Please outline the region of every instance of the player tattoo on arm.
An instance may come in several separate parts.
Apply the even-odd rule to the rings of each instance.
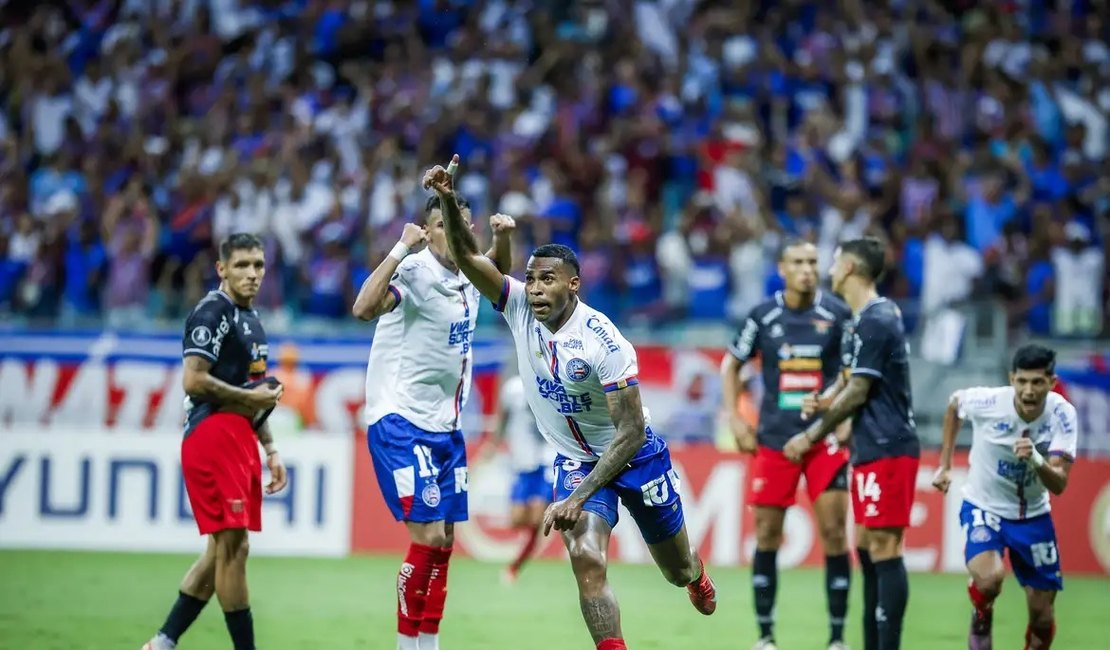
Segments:
[[[605,639],[620,638],[620,615],[618,605],[610,593],[594,598],[583,598],[580,602],[581,609],[585,623],[595,643]]]
[[[853,414],[865,402],[872,383],[872,378],[860,375],[853,375],[848,381],[844,390],[839,393],[821,419],[809,427],[805,433],[806,438],[814,444],[821,440],[836,429],[839,424]]]
[[[184,358],[183,390],[189,397],[201,398],[217,402],[223,405],[240,405],[249,406],[251,391],[231,385],[211,375],[209,371],[212,366],[212,362],[200,356],[191,355]]]
[[[610,446],[601,456],[594,468],[574,491],[571,496],[579,501],[584,502],[601,488],[610,483],[629,463],[646,442],[646,431],[640,394],[638,386],[635,385],[609,392],[606,396],[611,418],[617,430]]]

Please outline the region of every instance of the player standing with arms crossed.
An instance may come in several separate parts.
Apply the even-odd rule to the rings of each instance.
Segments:
[[[831,273],[832,289],[844,298],[854,314],[849,378],[831,387],[817,402],[818,411],[826,409],[822,418],[789,440],[783,453],[795,462],[801,462],[812,446],[825,439],[843,421],[852,416],[851,443],[853,517],[857,525],[856,541],[864,582],[864,650],[897,650],[900,646],[902,624],[908,600],[908,580],[902,556],[904,530],[910,523],[920,451],[912,407],[909,368],[909,349],[900,312],[894,303],[877,295],[876,284],[885,270],[885,245],[877,239],[870,237],[845,242],[837,249]]]
[[[1026,593],[1029,614],[1025,650],[1050,649],[1055,634],[1054,605],[1056,595],[1063,587],[1049,494],[1060,495],[1065,490],[1077,449],[1078,427],[1075,407],[1052,390],[1055,384],[1055,351],[1032,343],[1017,349],[1012,360],[1009,386],[968,388],[954,392],[945,413],[941,463],[932,485],[946,494],[951,483],[949,473],[957,437],[964,420],[972,421],[973,436],[960,519],[966,536],[965,559],[971,576],[967,589],[974,608],[968,639],[969,650],[989,650],[992,646],[993,601],[999,596],[1005,575],[1003,554],[1008,551],[1016,578]]]
[[[785,510],[794,504],[800,476],[805,475],[808,495],[813,505],[826,557],[826,590],[830,623],[829,650],[844,650],[843,635],[851,572],[846,536],[848,497],[848,453],[833,436],[817,442],[798,463],[788,460],[781,450],[792,435],[804,426],[802,407],[806,394],[834,385],[840,372],[843,330],[852,313],[842,301],[818,289],[818,251],[814,245],[800,240],[787,242],[780,252],[779,271],[785,282],[785,291],[777,292],[773,298],[753,308],[722,362],[723,401],[729,412],[731,427],[741,452],[754,454],[747,497],[754,508],[757,543],[752,565],[752,580],[757,620],[761,637],[752,650],[774,650],[773,617],[777,587],[777,551],[782,546]],[[739,371],[758,354],[761,358],[765,391],[760,410],[758,435],[735,409],[740,390]]]
[[[503,574],[503,580],[510,584],[515,582],[523,566],[535,552],[546,508],[553,501],[552,464],[556,451],[544,440],[526,400],[524,384],[519,374],[515,374],[502,384],[499,399],[499,420],[495,438],[507,441],[514,479],[510,497],[511,501],[510,522],[512,527],[524,533],[525,541],[516,557]]]
[[[405,522],[412,543],[397,578],[398,610],[398,650],[438,650],[438,631],[445,606],[448,567],[454,540],[454,523],[468,519],[466,450],[459,417],[469,397],[472,374],[472,338],[478,311],[479,293],[458,268],[447,245],[440,199],[434,195],[426,202],[423,225],[406,224],[399,242],[361,286],[352,308],[353,315],[364,321],[378,320],[367,369],[365,410],[369,450],[382,494],[396,520]],[[489,221],[494,232],[494,246],[488,255],[496,255],[500,268],[510,267],[512,220],[497,215]],[[465,227],[470,228],[469,208],[463,203]],[[416,253],[413,249],[426,241],[428,247]]]
[[[552,528],[561,531],[579,589],[581,611],[597,650],[625,650],[617,601],[607,581],[607,549],[612,528],[616,523],[618,497],[632,514],[657,565],[670,583],[685,588],[696,609],[707,616],[716,609],[716,590],[687,536],[676,475],[665,442],[651,432],[638,390],[636,352],[604,315],[586,306],[576,297],[580,282],[577,258],[568,247],[548,244],[534,250],[527,266],[525,283],[503,274],[489,259],[481,255],[451,189],[451,177],[459,162],[456,154],[447,170],[437,165],[424,176],[424,186],[434,188],[443,206],[448,242],[461,270],[504,316],[515,341],[518,367],[526,386],[526,397],[543,435],[556,449],[555,503],[548,507],[544,520],[545,534]]]
[[[183,343],[184,372],[182,385],[186,394],[186,420],[182,451],[182,471],[191,507],[200,533],[209,536],[206,550],[184,577],[178,598],[157,635],[143,646],[143,650],[172,650],[215,592],[220,603],[235,650],[255,650],[254,635],[247,583],[248,531],[261,531],[262,486],[259,442],[264,448],[271,479],[265,490],[271,495],[286,486],[286,473],[265,420],[282,395],[282,388],[275,380],[263,381],[267,367],[268,347],[265,331],[252,305],[266,270],[262,242],[252,234],[233,234],[220,244],[217,271],[222,284],[198,303],[186,321]]]

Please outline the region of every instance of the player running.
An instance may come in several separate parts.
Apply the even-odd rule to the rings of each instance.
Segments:
[[[711,615],[716,608],[716,590],[696,552],[692,549],[685,528],[677,478],[665,442],[652,433],[638,392],[636,352],[604,315],[579,301],[577,294],[580,285],[578,259],[568,247],[548,244],[535,249],[527,264],[525,283],[505,275],[480,252],[453,194],[450,171],[437,165],[424,176],[424,186],[433,188],[443,204],[448,241],[460,268],[505,317],[515,341],[518,368],[526,386],[526,397],[544,437],[556,448],[555,503],[548,507],[544,519],[545,535],[553,528],[561,531],[578,585],[581,611],[598,650],[625,650],[617,601],[607,581],[607,549],[612,528],[617,522],[617,498],[629,509],[667,581],[685,588],[699,612]],[[457,170],[457,154],[449,166]]]
[[[752,566],[752,583],[760,638],[753,650],[774,650],[774,611],[778,577],[777,551],[782,546],[785,511],[794,504],[800,477],[805,474],[807,492],[814,508],[826,557],[826,591],[830,623],[829,650],[844,649],[843,632],[851,574],[846,537],[846,523],[848,503],[847,449],[840,446],[834,434],[816,443],[798,463],[788,460],[782,450],[788,439],[805,425],[801,411],[805,396],[835,383],[841,366],[841,341],[851,311],[841,300],[818,289],[817,248],[804,241],[790,241],[780,250],[779,269],[787,288],[753,309],[722,361],[723,400],[729,411],[731,427],[741,452],[754,454],[748,493],[754,511],[757,543]],[[765,389],[760,410],[758,435],[734,408],[741,388],[739,374],[745,363],[760,355]]]
[[[222,283],[197,304],[186,321],[183,342],[184,375],[183,385],[186,396],[186,419],[181,461],[185,486],[200,534],[209,536],[206,550],[184,577],[177,599],[159,632],[142,650],[172,650],[215,592],[223,612],[235,650],[255,650],[254,633],[247,584],[248,531],[261,531],[262,484],[258,443],[262,443],[271,477],[265,491],[271,495],[286,486],[286,473],[265,420],[282,395],[282,388],[274,379],[265,380],[268,352],[266,333],[252,305],[266,270],[262,241],[252,234],[233,234],[220,244],[217,271]]]
[[[802,462],[806,454],[851,415],[852,502],[858,552],[864,580],[864,650],[895,650],[900,647],[902,624],[908,599],[908,580],[902,556],[904,531],[910,522],[920,450],[913,413],[910,386],[908,348],[900,311],[894,303],[877,295],[876,286],[885,269],[885,246],[877,239],[870,237],[844,242],[836,252],[831,277],[833,290],[844,298],[854,315],[848,379],[840,381],[809,405],[825,411],[824,416],[785,444],[784,454],[795,462]]]
[[[499,397],[499,420],[495,438],[507,441],[514,478],[511,494],[510,522],[513,528],[524,533],[525,541],[518,555],[504,571],[503,580],[509,584],[515,582],[524,564],[535,552],[545,509],[553,501],[552,462],[556,452],[543,438],[525,398],[525,386],[520,376],[515,374],[503,383]]]
[[[999,596],[1005,574],[1003,555],[1007,551],[1018,582],[1025,589],[1029,615],[1025,650],[1050,648],[1055,634],[1054,601],[1062,580],[1049,494],[1060,495],[1065,490],[1077,448],[1078,431],[1076,409],[1062,396],[1052,391],[1055,381],[1055,351],[1033,344],[1020,347],[1012,358],[1009,386],[968,388],[954,392],[945,413],[941,463],[932,485],[942,492],[948,492],[953,449],[963,420],[970,420],[974,429],[960,518],[966,538],[965,557],[970,576],[968,592],[974,608],[968,639],[969,650],[989,650],[992,646],[991,630],[994,600]]]
[[[448,568],[454,541],[454,523],[468,519],[466,442],[460,429],[460,414],[470,395],[472,372],[472,337],[478,312],[479,293],[465,276],[461,275],[447,245],[440,202],[434,195],[426,203],[422,225],[406,224],[399,242],[361,286],[352,308],[353,315],[364,321],[378,320],[367,369],[365,414],[368,427],[368,445],[380,490],[395,519],[405,523],[412,541],[397,578],[398,650],[438,650],[438,631],[444,610]],[[501,269],[511,265],[511,233],[515,226],[512,220],[498,216],[490,220],[495,242],[489,255],[496,255]],[[469,210],[464,201],[460,210],[469,229]],[[417,253],[412,250],[426,241],[427,247]]]

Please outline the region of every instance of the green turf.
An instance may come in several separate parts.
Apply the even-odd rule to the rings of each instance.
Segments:
[[[0,648],[26,650],[137,650],[161,622],[176,593],[176,583],[192,559],[186,556],[55,552],[0,552]],[[394,579],[397,557],[360,557],[343,560],[251,558],[252,603],[259,647],[263,650],[392,650],[394,638]],[[443,650],[523,648],[534,650],[593,647],[581,623],[569,566],[554,561],[531,564],[514,587],[503,587],[498,581],[499,566],[458,559],[451,566],[450,593],[442,639]],[[694,612],[683,591],[667,585],[652,566],[614,566],[610,575],[622,606],[625,634],[631,649],[704,650],[749,648],[755,636],[747,569],[714,570],[721,593],[718,612],[708,619]],[[969,611],[962,577],[954,575],[913,575],[904,643],[906,649],[964,648]],[[823,649],[826,633],[823,579],[820,571],[790,569],[780,577],[777,636],[781,649]],[[1109,580],[1071,578],[1059,601],[1057,649],[1108,647],[1110,637]],[[1020,648],[1025,622],[1021,591],[1012,580],[1006,586],[996,614],[996,648]],[[182,641],[181,650],[230,648],[220,611],[209,607]],[[848,642],[860,649],[858,584],[853,584]]]

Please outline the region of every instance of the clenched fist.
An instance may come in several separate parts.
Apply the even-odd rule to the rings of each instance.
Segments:
[[[508,215],[498,213],[491,216],[489,221],[491,229],[494,233],[510,233],[514,231],[516,227],[515,219]]]

